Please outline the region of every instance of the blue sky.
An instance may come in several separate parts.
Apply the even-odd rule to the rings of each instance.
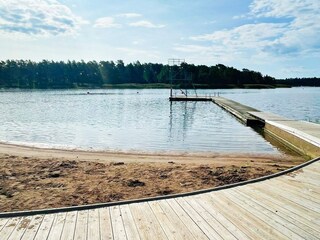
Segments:
[[[82,60],[86,61],[115,60],[122,59],[126,63],[137,61],[167,63],[167,58],[183,58],[189,63],[197,64],[214,65],[220,63],[240,69],[245,68],[258,71],[278,78],[293,77],[320,77],[320,0],[312,0],[177,0],[173,1],[165,0],[130,0],[126,1],[106,0],[0,0],[0,59],[30,59],[38,62],[43,59],[54,60]]]

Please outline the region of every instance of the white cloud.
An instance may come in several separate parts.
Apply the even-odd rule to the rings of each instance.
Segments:
[[[200,53],[204,54],[211,53],[212,51],[212,47],[208,47],[196,45],[186,45],[176,44],[175,48],[174,46],[174,50],[175,50],[188,53]]]
[[[299,17],[303,15],[311,15],[309,14],[319,13],[320,7],[320,0],[280,0],[282,1],[276,0],[255,0],[249,5],[250,11],[250,15],[257,17]]]
[[[211,34],[207,34],[193,37],[191,37],[192,40],[203,41],[211,41],[216,44],[219,44],[235,48],[235,47],[248,48],[263,46],[269,42],[276,38],[282,34],[283,30],[286,26],[286,24],[262,23],[258,24],[248,24],[240,26],[230,30],[225,30],[217,31]]]
[[[115,48],[118,50],[126,54],[127,56],[137,58],[135,59],[140,59],[142,55],[143,56],[147,58],[154,59],[160,59],[160,55],[158,51],[154,50],[149,50],[151,49],[145,50],[134,48],[118,47],[120,48]]]
[[[100,18],[95,21],[94,27],[97,28],[116,28],[121,27],[121,24],[115,23],[115,19],[112,17],[102,17],[104,18]]]
[[[100,18],[95,21],[94,27],[99,28],[114,28],[121,27],[126,25],[132,27],[157,28],[162,28],[166,25],[154,24],[151,21],[143,20],[132,22],[128,19],[142,17],[142,15],[137,13],[124,13],[122,14],[115,15],[111,17],[104,17]]]
[[[119,17],[132,18],[142,17],[142,15],[137,13],[122,13],[124,14],[120,14],[116,15]]]
[[[212,49],[224,47],[226,55],[234,52],[259,55],[263,54],[287,56],[294,55],[300,55],[312,52],[319,52],[320,46],[320,0],[284,0],[280,1],[276,0],[254,0],[250,6],[250,11],[247,16],[253,18],[262,22],[246,24],[230,29],[226,29],[207,34],[191,37],[190,39],[196,41],[207,41],[212,42]],[[273,23],[268,22],[264,22],[265,18],[271,18]]]
[[[78,16],[77,16],[66,6],[55,0],[0,0],[0,33],[5,34],[9,33],[12,34],[19,34],[37,36],[45,36],[67,34],[75,34],[82,24],[88,23]]]
[[[283,30],[283,34],[278,38],[268,44],[264,50],[277,54],[277,53],[284,54],[298,54],[317,51],[320,47],[320,27],[319,23],[320,19],[320,0],[307,0],[303,1],[299,0],[284,0],[280,1],[272,0],[255,0],[250,6],[251,11],[250,14],[258,18],[262,17],[275,18],[288,18],[289,23],[287,27]]]
[[[161,24],[157,25],[152,23],[149,21],[144,20],[140,21],[129,23],[129,26],[138,27],[153,28],[162,28],[166,26],[164,25],[159,25]]]

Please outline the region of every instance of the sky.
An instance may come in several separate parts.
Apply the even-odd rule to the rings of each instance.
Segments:
[[[115,61],[120,59],[127,63],[139,61],[143,63],[147,62],[167,64],[169,58],[177,58],[184,59],[188,63],[198,65],[202,64],[210,66],[220,64],[241,69],[245,68],[278,78],[301,77],[320,77],[320,0],[170,0],[86,0],[0,0],[0,60],[17,59],[40,61],[44,59],[58,61],[76,60],[93,61]]]

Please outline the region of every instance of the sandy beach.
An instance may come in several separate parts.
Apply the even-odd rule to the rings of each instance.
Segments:
[[[0,144],[0,212],[52,208],[133,199],[186,192],[214,187],[255,178],[287,169],[306,161],[302,157],[286,155],[234,154],[214,153],[195,153],[191,154],[171,153],[164,154],[152,153],[92,152],[88,151],[70,150],[46,149],[5,144]]]

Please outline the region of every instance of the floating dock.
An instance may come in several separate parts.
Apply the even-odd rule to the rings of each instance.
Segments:
[[[320,233],[320,159],[316,159],[305,164],[276,175],[219,188],[174,196],[124,202],[85,206],[79,207],[15,213],[0,214],[0,239],[85,239],[89,240],[118,239],[231,239],[319,239]]]
[[[234,116],[243,123],[248,126],[258,126],[263,128],[265,133],[295,151],[303,155],[313,158],[320,156],[320,125],[304,121],[298,121],[290,119],[271,113],[261,111],[226,98],[218,96],[208,97],[183,97],[172,97],[169,101],[211,101],[225,110]]]

